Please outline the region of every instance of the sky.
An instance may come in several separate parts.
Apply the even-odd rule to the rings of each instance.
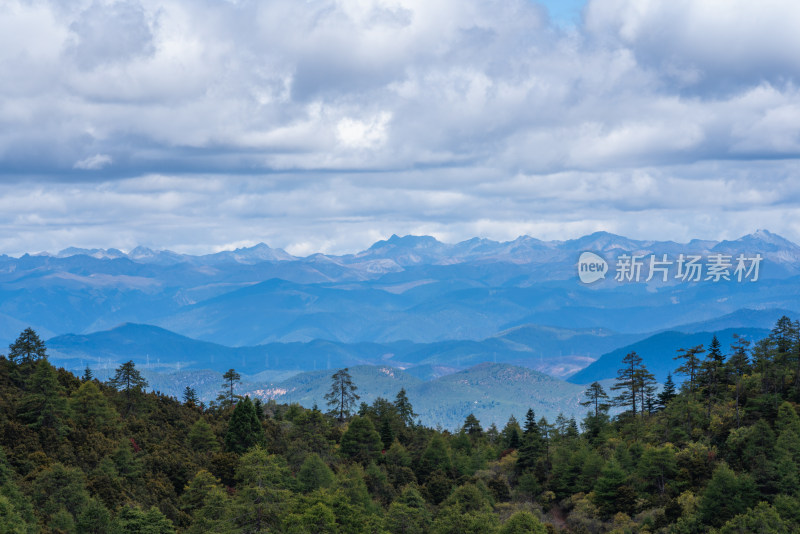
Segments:
[[[525,234],[542,239],[570,239],[602,229],[637,239],[729,239],[763,228],[800,242],[800,1],[783,0],[607,0],[537,2],[530,0],[121,0],[0,0],[0,253],[54,252],[69,246],[131,249],[139,245],[191,253],[206,253],[264,242],[296,254],[354,252],[393,234],[428,234],[450,243],[477,236],[506,241]]]

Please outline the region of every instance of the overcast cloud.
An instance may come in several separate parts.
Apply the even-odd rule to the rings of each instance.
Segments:
[[[265,242],[297,254],[355,251],[394,233],[430,234],[449,242],[477,236],[506,240],[525,233],[543,239],[566,239],[601,229],[647,239],[733,238],[763,227],[800,242],[800,3],[789,0],[590,0],[574,23],[529,0],[307,0],[40,1],[0,0],[0,252],[15,254],[75,246],[132,248],[139,245],[198,253]]]

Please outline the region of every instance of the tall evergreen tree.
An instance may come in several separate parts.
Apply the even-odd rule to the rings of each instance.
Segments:
[[[406,427],[412,427],[414,424],[414,420],[418,414],[414,413],[413,408],[407,396],[405,389],[401,388],[396,397],[394,404],[398,414]]]
[[[33,329],[29,327],[24,330],[18,337],[15,342],[9,345],[9,349],[8,360],[20,363],[30,363],[37,360],[47,358],[46,348],[44,343]]]
[[[616,382],[610,389],[622,392],[613,398],[613,402],[615,406],[624,407],[630,407],[634,416],[636,416],[637,412],[639,388],[641,379],[640,373],[642,358],[634,351],[627,354],[622,360],[623,366],[618,372]]]
[[[94,379],[94,376],[92,371],[90,367],[87,365],[81,378],[82,381],[85,382],[90,381]]]
[[[699,355],[705,352],[703,345],[698,345],[689,349],[678,349],[678,355],[673,359],[678,360],[683,360],[683,363],[674,372],[684,375],[688,378],[688,387],[690,394],[694,394],[697,384],[697,378],[701,368],[701,362]]]
[[[720,386],[724,381],[724,366],[725,358],[722,352],[720,343],[716,335],[714,335],[710,344],[706,357],[701,366],[701,373],[699,379],[699,385],[703,387],[707,403],[709,413],[714,399],[716,398]]]
[[[656,381],[654,375],[647,370],[642,363],[636,372],[637,388],[639,396],[639,403],[641,414],[651,414],[655,409],[655,401]]]
[[[603,400],[608,398],[608,396],[601,384],[599,382],[595,381],[587,387],[584,393],[587,400],[580,403],[582,406],[587,407],[592,406],[594,409],[594,416],[598,417],[601,411],[604,412],[608,411],[610,405]]]
[[[338,418],[339,422],[343,422],[350,414],[350,412],[356,401],[360,398],[355,392],[358,388],[353,383],[347,367],[338,371],[332,375],[331,391],[324,397],[334,413],[338,413]]]
[[[63,396],[64,388],[59,384],[56,372],[52,365],[46,360],[36,362],[34,371],[26,381],[26,392],[19,401],[18,414],[20,419],[33,428],[46,428],[58,430],[62,428],[62,419],[67,415],[67,401]]]
[[[672,373],[669,373],[661,391],[657,397],[657,409],[664,409],[671,400],[677,395],[676,391],[676,387],[672,377]]]
[[[523,432],[525,436],[534,433],[539,434],[539,429],[535,417],[535,413],[533,409],[529,408],[526,413]]]
[[[138,392],[142,390],[148,386],[148,382],[144,379],[132,360],[129,360],[116,369],[114,377],[109,380],[109,385],[120,391],[127,393]]]
[[[463,426],[461,430],[471,437],[481,437],[483,434],[483,430],[479,421],[474,414],[470,413],[466,418]]]
[[[223,384],[223,388],[220,392],[217,398],[221,407],[226,407],[233,406],[236,402],[237,397],[234,392],[234,387],[241,381],[241,375],[232,368],[223,374],[224,383]]]
[[[505,447],[509,449],[518,449],[522,441],[522,431],[519,424],[516,419],[512,414],[501,432],[501,436],[503,440]]]
[[[368,417],[355,416],[350,422],[341,439],[341,450],[344,455],[358,462],[367,463],[372,460],[376,460],[380,455],[382,448],[382,442],[379,434],[375,429],[371,421]]]
[[[126,413],[129,413],[133,407],[134,396],[142,392],[148,385],[147,381],[143,378],[140,372],[136,369],[133,361],[129,360],[116,369],[115,374],[108,382],[108,384],[118,390],[123,392],[126,400]]]
[[[750,364],[748,354],[750,341],[741,337],[737,334],[733,334],[734,341],[731,346],[731,354],[726,364],[727,373],[733,377],[735,388],[735,403],[737,423],[737,428],[741,427],[740,404],[740,399],[742,391],[742,382],[743,378],[750,370]]]
[[[184,404],[190,407],[195,407],[199,405],[199,400],[195,389],[189,386],[186,386],[183,393],[183,400]]]
[[[237,403],[229,422],[228,429],[224,438],[226,447],[229,451],[239,454],[243,453],[255,445],[262,444],[264,436],[263,430],[250,398],[247,395],[244,399]]]
[[[543,452],[545,447],[545,442],[535,418],[535,414],[532,408],[529,408],[526,414],[524,431],[518,453],[516,467],[517,473],[523,473],[532,469]]]

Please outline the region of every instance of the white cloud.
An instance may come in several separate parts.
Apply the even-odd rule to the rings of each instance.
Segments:
[[[367,122],[346,117],[340,120],[337,125],[337,136],[340,142],[345,146],[349,148],[377,148],[385,144],[387,139],[387,127],[391,118],[391,113],[383,112],[378,115],[369,119]]]
[[[655,233],[654,237],[718,236],[754,226],[732,214],[741,211],[774,223],[772,229],[797,238],[798,228],[788,222],[800,205],[795,180],[800,149],[800,35],[794,28],[800,5],[792,1],[590,0],[582,24],[566,30],[549,24],[543,8],[530,0],[405,0],[217,2],[211,0],[28,2],[9,0],[0,21],[0,65],[9,75],[0,79],[0,167],[8,198],[23,200],[37,190],[37,181],[69,182],[38,201],[36,212],[6,216],[7,236],[0,235],[0,250],[14,250],[17,230],[47,248],[49,239],[80,239],[58,245],[146,245],[213,249],[227,244],[264,241],[296,250],[352,250],[391,233],[428,231],[455,238],[483,232],[502,239],[524,231],[559,238],[598,228]],[[94,198],[97,202],[78,211],[79,198]],[[270,229],[254,236],[253,220]],[[193,243],[197,227],[209,243]],[[642,212],[650,222],[633,221]]]
[[[104,154],[95,154],[79,161],[74,164],[73,168],[83,170],[99,170],[112,164],[113,161],[111,156]]]

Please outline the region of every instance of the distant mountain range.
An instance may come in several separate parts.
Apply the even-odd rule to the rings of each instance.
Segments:
[[[205,402],[215,399],[222,383],[222,373],[232,366],[245,376],[239,392],[282,402],[298,402],[306,406],[323,405],[333,370],[349,366],[365,403],[379,397],[393,397],[401,387],[407,389],[424,423],[451,428],[461,423],[466,415],[473,412],[490,423],[511,413],[520,416],[531,406],[541,415],[582,415],[578,402],[586,384],[597,380],[609,387],[626,353],[636,351],[660,383],[679,365],[673,360],[678,349],[707,344],[716,333],[726,351],[735,332],[752,341],[765,337],[782,310],[766,311],[743,311],[728,318],[733,322],[750,317],[759,328],[742,327],[707,331],[699,330],[707,324],[684,325],[681,331],[659,332],[646,337],[599,331],[573,331],[532,325],[514,328],[481,341],[457,341],[417,344],[408,342],[348,344],[318,340],[306,343],[277,343],[248,347],[229,347],[188,338],[154,326],[126,324],[111,330],[85,335],[62,335],[46,341],[52,362],[79,374],[87,366],[104,380],[124,361],[133,360],[149,380],[151,388],[178,397],[187,385],[194,387]],[[609,351],[564,380],[560,379],[580,367],[573,359],[548,354],[568,346],[604,347]]]
[[[230,263],[253,265],[264,262],[301,261],[308,263],[332,263],[376,273],[401,270],[405,267],[416,265],[444,265],[475,262],[553,263],[565,260],[574,262],[573,253],[589,250],[601,253],[612,252],[625,252],[638,254],[661,253],[674,254],[748,253],[761,252],[772,262],[794,264],[793,274],[800,273],[796,265],[800,259],[800,247],[789,240],[765,230],[759,230],[735,240],[717,241],[695,239],[687,242],[636,240],[601,231],[576,239],[564,241],[544,241],[523,235],[512,241],[500,242],[476,237],[456,244],[443,243],[430,236],[392,236],[386,240],[378,241],[366,250],[353,254],[337,255],[315,254],[305,257],[295,257],[281,249],[272,248],[263,243],[250,247],[198,256],[138,247],[126,253],[114,248],[106,249],[88,249],[69,247],[55,254],[43,252],[34,255],[38,257],[66,258],[76,256],[86,256],[98,259],[128,259],[137,263],[163,265],[185,264],[202,265],[219,265]]]
[[[404,369],[420,376],[439,376],[485,362],[502,362],[523,366],[556,376],[565,376],[586,366],[602,354],[615,348],[641,339],[641,335],[616,333],[599,329],[573,330],[533,325],[516,327],[480,341],[458,340],[428,343],[415,343],[404,341],[381,343],[347,343],[323,340],[233,347],[188,338],[155,326],[126,323],[110,330],[87,334],[68,334],[48,339],[47,346],[52,359],[68,369],[81,370],[87,365],[93,368],[115,367],[120,363],[131,359],[144,368],[159,372],[169,372],[184,369],[207,369],[223,372],[232,367],[246,374],[254,374],[267,370],[298,371],[327,370],[359,365],[388,365]]]
[[[570,386],[547,384],[553,391],[613,376],[625,351],[637,350],[661,380],[672,367],[675,350],[689,344],[707,343],[716,331],[726,345],[733,331],[758,338],[782,315],[800,316],[800,246],[763,229],[732,241],[693,240],[687,243],[636,240],[604,232],[565,241],[542,241],[525,235],[507,243],[477,238],[446,245],[430,236],[393,236],[355,254],[295,256],[263,245],[197,256],[139,247],[127,253],[116,249],[65,249],[58,253],[0,257],[0,346],[7,345],[28,325],[46,338],[55,362],[78,371],[88,363],[102,373],[131,358],[147,372],[154,387],[171,391],[189,377],[205,394],[213,395],[217,375],[232,366],[248,376],[247,388],[282,387],[305,402],[312,398],[284,382],[346,366],[392,367],[419,392],[435,383],[442,392],[459,373],[502,369],[506,365],[559,378],[570,378]],[[647,281],[649,267],[644,263],[640,282],[616,282],[613,270],[621,255],[678,259],[681,254],[700,256],[704,262],[714,255],[762,255],[758,280],[684,281],[676,278],[673,265],[666,282],[658,275]],[[589,250],[605,260],[613,271],[591,285],[578,281],[578,257]],[[442,404],[442,409],[454,417],[468,407]],[[429,413],[431,422],[442,416],[432,403]],[[562,410],[569,409],[568,397],[559,397]],[[485,393],[502,399],[502,390]]]
[[[603,232],[568,241],[542,241],[526,236],[504,243],[478,238],[450,245],[425,236],[394,236],[358,253],[339,256],[316,254],[301,259],[264,245],[200,256],[138,248],[126,253],[113,249],[67,249],[53,255],[0,256],[0,343],[10,343],[20,328],[29,325],[47,337],[70,333],[83,334],[106,330],[125,322],[153,324],[190,337],[229,346],[322,339],[343,343],[431,342],[457,340],[483,340],[516,326],[532,324],[572,330],[599,329],[630,334],[643,334],[692,322],[712,321],[742,309],[800,311],[800,246],[764,230],[733,241],[693,241],[685,243],[634,240]],[[580,252],[589,250],[605,257],[612,265],[618,254],[657,255],[762,254],[759,282],[662,282],[659,276],[647,283],[616,283],[611,276],[590,286],[578,282],[576,264]],[[583,350],[566,356],[592,356]]]

